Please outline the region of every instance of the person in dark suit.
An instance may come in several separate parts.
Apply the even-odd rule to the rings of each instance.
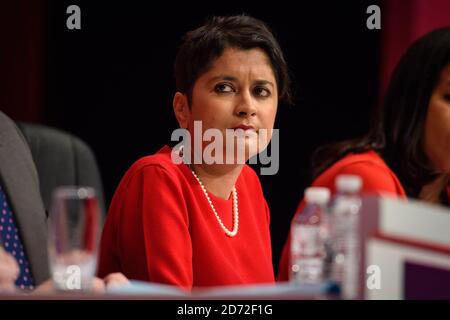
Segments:
[[[47,248],[46,213],[40,193],[38,174],[27,142],[18,128],[12,120],[0,111],[0,244],[0,288],[11,288],[11,278],[15,283],[15,287],[25,290],[46,291],[52,288],[50,277]],[[114,284],[126,282],[126,278],[120,274],[110,274],[102,280],[95,278],[93,285],[97,291],[103,291],[106,284]]]
[[[0,234],[4,249],[17,259],[21,259],[20,269],[16,284],[23,289],[31,289],[41,284],[49,278],[49,269],[47,251],[46,218],[46,213],[40,196],[38,175],[27,142],[13,121],[0,111],[0,193],[2,210],[0,219],[12,220],[9,226],[1,225]],[[8,228],[13,231],[17,230],[15,235],[7,234]],[[15,242],[7,241],[12,237]]]

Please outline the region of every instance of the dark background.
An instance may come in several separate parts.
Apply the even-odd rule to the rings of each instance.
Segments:
[[[278,259],[289,228],[289,224],[305,188],[310,182],[310,156],[314,149],[323,144],[363,134],[368,130],[371,109],[379,103],[380,81],[380,66],[382,31],[366,28],[367,7],[372,4],[379,4],[384,19],[385,3],[380,1],[300,1],[253,2],[233,1],[221,1],[208,4],[198,2],[139,2],[123,1],[112,4],[106,1],[22,1],[0,4],[0,108],[15,120],[41,123],[71,132],[87,142],[95,152],[101,171],[108,205],[114,191],[125,171],[138,158],[155,152],[170,141],[171,131],[178,127],[171,108],[174,91],[173,63],[181,37],[187,31],[198,27],[207,16],[247,13],[266,22],[275,33],[286,56],[294,82],[292,89],[296,94],[294,106],[279,105],[276,127],[280,129],[280,169],[277,175],[260,177],[272,216],[271,225],[274,265],[277,270]],[[66,25],[66,7],[75,3],[81,7],[81,30],[67,30]],[[404,16],[400,7],[398,19]]]

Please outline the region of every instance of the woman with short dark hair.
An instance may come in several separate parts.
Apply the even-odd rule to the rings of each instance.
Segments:
[[[193,138],[181,147],[165,147],[155,154],[138,160],[126,173],[116,191],[108,213],[102,237],[99,270],[100,275],[120,271],[129,278],[179,286],[186,289],[196,287],[274,282],[269,226],[270,214],[258,177],[245,161],[266,147],[270,141],[279,99],[289,100],[289,80],[286,64],[277,41],[264,23],[252,17],[243,15],[227,17],[213,17],[200,28],[187,33],[176,57],[175,70],[177,89],[173,101],[173,110],[180,126]],[[191,143],[208,132],[219,133],[223,147],[215,150],[216,162],[203,157],[210,144],[203,139],[198,151]],[[243,147],[244,161],[237,161],[235,150],[240,142]],[[269,133],[263,144],[253,149],[264,130]],[[231,147],[221,139],[230,132],[232,136]],[[195,129],[197,123],[201,123],[200,132]]]

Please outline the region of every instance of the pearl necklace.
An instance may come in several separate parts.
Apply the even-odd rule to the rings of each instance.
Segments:
[[[233,230],[231,231],[224,225],[215,208],[210,198],[206,189],[201,181],[195,172],[191,169],[192,172],[194,176],[198,182],[201,188],[209,203],[212,210],[225,234],[230,237],[234,237],[237,233],[239,224],[238,205],[237,189],[234,186],[232,191],[233,207]]]

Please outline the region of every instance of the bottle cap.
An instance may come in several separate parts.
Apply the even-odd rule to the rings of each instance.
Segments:
[[[328,188],[322,187],[310,187],[305,190],[305,199],[308,203],[325,204],[329,201],[330,197],[330,192]]]
[[[339,191],[348,192],[359,192],[362,186],[362,180],[360,176],[347,174],[341,174],[336,177],[336,182],[335,180],[337,190]]]

